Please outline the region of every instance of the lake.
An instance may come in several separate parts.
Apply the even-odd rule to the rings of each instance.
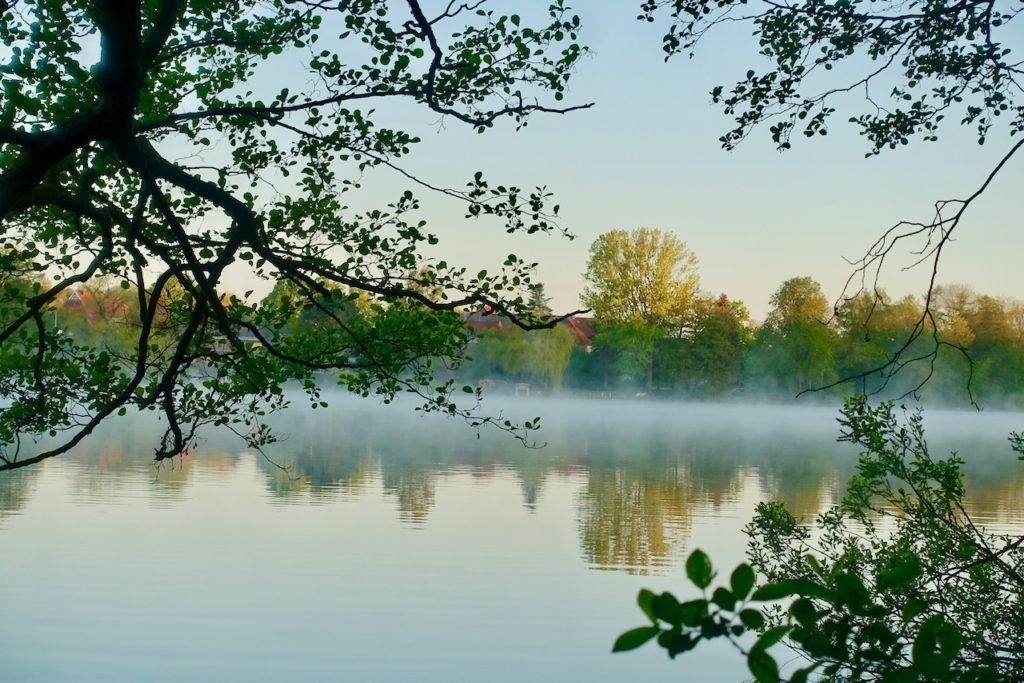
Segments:
[[[489,406],[514,418],[542,415],[544,448],[527,449],[505,435],[485,430],[479,437],[463,423],[414,414],[407,405],[387,406],[341,397],[327,410],[292,409],[274,420],[289,437],[261,454],[245,450],[233,435],[207,431],[195,454],[154,467],[150,459],[160,423],[148,417],[125,418],[106,426],[74,453],[22,471],[0,474],[0,681],[225,681],[508,682],[744,681],[745,664],[730,647],[706,646],[673,662],[653,645],[633,653],[609,654],[616,635],[644,622],[634,597],[641,587],[690,595],[682,565],[690,549],[700,547],[727,571],[744,557],[744,527],[758,502],[778,498],[807,520],[838,499],[855,463],[856,449],[837,442],[835,408],[519,399]],[[1024,530],[1024,468],[1007,445],[1007,432],[1024,428],[1024,414],[964,410],[925,413],[933,454],[955,449],[966,459],[971,512],[992,530]]]

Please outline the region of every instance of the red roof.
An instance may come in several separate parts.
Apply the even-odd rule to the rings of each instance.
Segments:
[[[112,302],[101,294],[99,296],[88,290],[77,290],[71,292],[63,304],[63,308],[75,308],[82,307],[82,312],[90,324],[94,324],[100,316],[102,310],[105,318],[115,316],[122,317],[129,314],[129,308],[121,301],[116,300]]]
[[[592,339],[594,331],[590,323],[592,319],[583,319],[573,316],[569,316],[564,322],[570,326],[576,334],[581,345],[588,348],[592,346]]]

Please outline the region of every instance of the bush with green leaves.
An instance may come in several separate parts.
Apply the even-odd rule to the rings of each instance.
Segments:
[[[681,602],[671,593],[640,592],[638,602],[651,624],[626,632],[615,642],[614,651],[634,649],[653,639],[673,657],[693,649],[703,640],[727,638],[746,654],[750,670],[757,681],[1011,681],[1024,679],[1023,538],[991,533],[978,525],[965,508],[962,460],[956,453],[940,459],[930,455],[919,411],[901,420],[892,402],[873,406],[860,396],[845,403],[841,439],[861,445],[858,468],[841,503],[820,515],[813,530],[796,519],[778,502],[762,503],[748,528],[750,563],[735,568],[727,585],[711,589],[715,574],[708,556],[696,549],[686,562],[687,577],[703,592],[700,598]],[[770,649],[781,642],[800,654],[800,664],[784,678]],[[1024,435],[1012,434],[1010,446],[1024,458]],[[765,581],[755,590],[755,570]]]

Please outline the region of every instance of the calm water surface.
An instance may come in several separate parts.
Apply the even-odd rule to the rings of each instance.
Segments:
[[[609,647],[619,632],[642,623],[634,597],[640,587],[687,593],[682,564],[690,548],[703,547],[725,569],[744,558],[743,528],[758,501],[780,499],[807,519],[837,500],[852,469],[856,450],[836,442],[836,411],[828,408],[520,400],[504,406],[510,417],[544,415],[546,448],[527,450],[499,434],[476,435],[462,424],[413,415],[408,409],[341,400],[328,411],[294,410],[277,418],[290,437],[266,453],[288,471],[241,447],[231,435],[208,434],[196,454],[156,468],[149,462],[159,423],[138,417],[110,425],[75,453],[16,474],[0,474],[0,681],[444,681],[743,681],[744,665],[729,649],[706,647],[673,663],[653,648],[612,656]],[[1024,469],[1007,446],[1006,433],[1024,427],[1022,414],[932,411],[926,419],[934,453],[957,449],[967,459],[972,512],[993,530],[1024,530]]]

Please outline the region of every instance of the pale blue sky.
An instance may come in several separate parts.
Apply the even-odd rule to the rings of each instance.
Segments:
[[[452,121],[439,128],[436,117],[412,106],[381,111],[380,121],[415,132],[424,138],[403,165],[433,182],[460,187],[479,169],[493,180],[529,187],[545,185],[557,194],[566,226],[578,236],[575,242],[552,236],[509,236],[497,225],[463,220],[461,207],[446,200],[425,198],[424,216],[443,241],[437,255],[476,269],[498,267],[509,252],[541,263],[539,274],[558,309],[578,307],[589,245],[600,233],[616,228],[659,227],[680,236],[698,256],[703,289],[745,301],[756,319],[764,317],[772,291],[789,276],[810,275],[822,283],[828,296],[835,297],[850,271],[842,257],[858,257],[887,227],[901,218],[928,219],[935,200],[966,195],[974,191],[1007,148],[1007,136],[994,134],[983,148],[976,144],[972,130],[948,126],[937,143],[918,143],[865,160],[868,146],[841,114],[864,108],[861,96],[851,96],[826,138],[794,139],[794,150],[777,153],[766,130],[759,130],[735,152],[724,152],[716,141],[732,121],[709,101],[712,86],[731,83],[757,62],[754,40],[743,32],[712,34],[694,59],[677,58],[666,64],[662,58],[659,26],[636,22],[637,2],[611,3],[578,3],[585,24],[581,40],[595,51],[577,70],[567,103],[596,102],[595,108],[565,116],[539,115],[518,133],[509,122],[481,136]],[[939,282],[965,282],[986,293],[1024,298],[1020,261],[1024,248],[1019,192],[1024,183],[1024,159],[1016,159],[969,212],[941,266]],[[367,177],[365,192],[352,206],[379,204],[410,184],[389,171],[380,170]],[[895,262],[881,283],[893,294],[919,293],[928,279],[924,268],[902,274]]]

